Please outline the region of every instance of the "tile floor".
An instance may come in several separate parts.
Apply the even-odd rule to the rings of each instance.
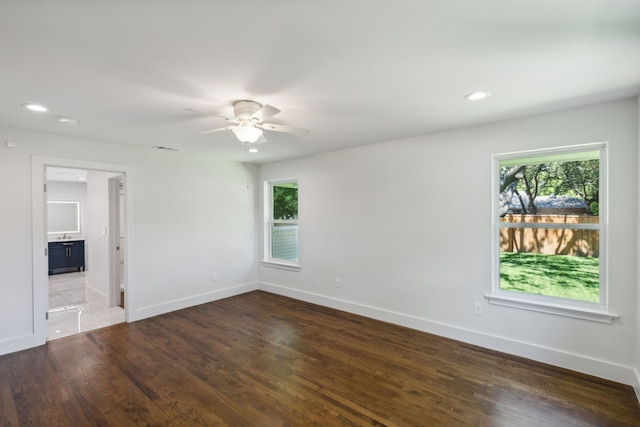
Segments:
[[[119,307],[109,307],[108,298],[104,296],[87,286],[90,282],[89,272],[74,272],[70,273],[58,274],[49,276],[49,302],[48,341],[90,330],[125,322],[125,311]]]

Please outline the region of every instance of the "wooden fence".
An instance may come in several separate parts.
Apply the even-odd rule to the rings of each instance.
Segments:
[[[568,228],[535,228],[531,227],[513,228],[500,227],[500,252],[534,253],[579,256],[586,257],[599,257],[599,230],[587,229],[576,229],[570,228],[572,224],[597,224],[599,220],[598,216],[578,215],[549,215],[509,214],[500,219],[501,223],[507,222],[526,223],[543,223],[566,224]]]

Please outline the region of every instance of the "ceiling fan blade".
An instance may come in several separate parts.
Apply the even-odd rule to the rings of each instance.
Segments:
[[[184,108],[184,111],[196,115],[210,117],[214,117],[224,119],[222,120],[237,122],[236,118],[231,119],[217,114],[213,112],[208,112],[195,109],[191,108]]]
[[[226,127],[217,128],[203,131],[196,133],[200,135],[212,133],[221,131],[230,130],[236,127],[237,126],[224,126]]]
[[[209,115],[213,115],[196,109],[190,108],[184,108],[184,111],[195,114],[200,115],[206,116]]]
[[[266,123],[257,125],[266,130],[272,131],[289,133],[302,135],[309,134],[310,131],[308,129],[292,127],[292,126],[281,125]]]
[[[257,141],[256,140],[255,144],[261,144],[266,143],[268,142],[267,138],[263,135],[261,135]]]
[[[261,122],[281,112],[280,111],[280,110],[272,106],[264,104],[258,111],[257,111],[250,117],[253,119],[257,119],[258,122]]]

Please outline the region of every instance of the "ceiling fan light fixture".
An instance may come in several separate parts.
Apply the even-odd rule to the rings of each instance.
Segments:
[[[247,126],[240,125],[242,126],[233,127],[232,131],[241,142],[246,143],[254,143],[262,136],[263,132],[261,129],[251,125]]]

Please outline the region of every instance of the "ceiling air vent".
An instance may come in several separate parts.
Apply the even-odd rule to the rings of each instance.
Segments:
[[[156,145],[152,147],[157,150],[172,151],[180,151],[179,149],[171,147],[168,147]]]

